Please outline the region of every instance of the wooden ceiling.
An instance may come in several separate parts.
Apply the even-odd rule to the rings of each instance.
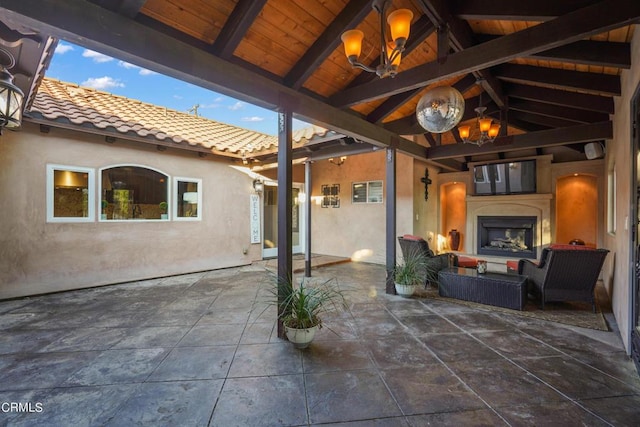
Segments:
[[[448,170],[464,170],[469,160],[553,153],[559,161],[584,159],[583,144],[612,138],[610,115],[614,114],[614,97],[621,94],[620,72],[630,67],[630,43],[634,23],[640,22],[640,1],[620,0],[394,0],[388,9],[409,8],[414,14],[410,36],[397,77],[382,79],[349,66],[339,38],[346,29],[358,28],[366,34],[360,62],[374,65],[378,62],[380,19],[370,0],[67,0],[1,0],[0,20],[13,29],[32,30],[67,40],[104,53],[271,109],[290,108],[301,119],[339,131],[369,145],[394,147],[416,157],[427,159]],[[456,129],[444,134],[431,134],[422,129],[415,118],[415,108],[421,96],[432,87],[451,84],[463,93],[467,105],[462,123],[473,123],[480,93],[490,115],[502,124],[502,135],[493,143],[480,147],[462,143]],[[417,135],[411,142],[398,135]]]

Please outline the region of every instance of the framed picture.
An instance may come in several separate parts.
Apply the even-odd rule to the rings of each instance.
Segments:
[[[321,207],[326,208],[331,207],[336,208],[340,208],[340,201],[339,197],[340,189],[340,184],[335,184],[331,185],[321,185],[322,200]]]

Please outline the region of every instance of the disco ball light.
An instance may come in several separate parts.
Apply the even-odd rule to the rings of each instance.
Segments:
[[[418,103],[416,110],[417,120],[424,129],[432,133],[443,133],[452,129],[459,123],[463,116],[465,107],[465,102],[461,93],[453,87],[447,86],[442,86],[433,89],[424,94]]]

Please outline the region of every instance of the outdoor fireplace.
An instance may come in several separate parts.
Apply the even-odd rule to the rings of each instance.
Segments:
[[[534,216],[477,216],[477,254],[507,257],[530,258],[535,259],[537,254],[537,249],[535,245],[536,226],[537,218]]]

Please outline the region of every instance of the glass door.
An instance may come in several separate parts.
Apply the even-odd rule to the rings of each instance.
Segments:
[[[278,195],[277,186],[272,186],[266,183],[264,188],[263,197],[263,223],[264,227],[263,250],[263,257],[268,258],[277,256],[277,248],[278,244],[277,240],[278,230],[277,207]],[[302,253],[304,244],[303,240],[304,220],[303,216],[305,199],[302,196],[302,184],[294,184],[292,191],[292,231],[293,253]]]

